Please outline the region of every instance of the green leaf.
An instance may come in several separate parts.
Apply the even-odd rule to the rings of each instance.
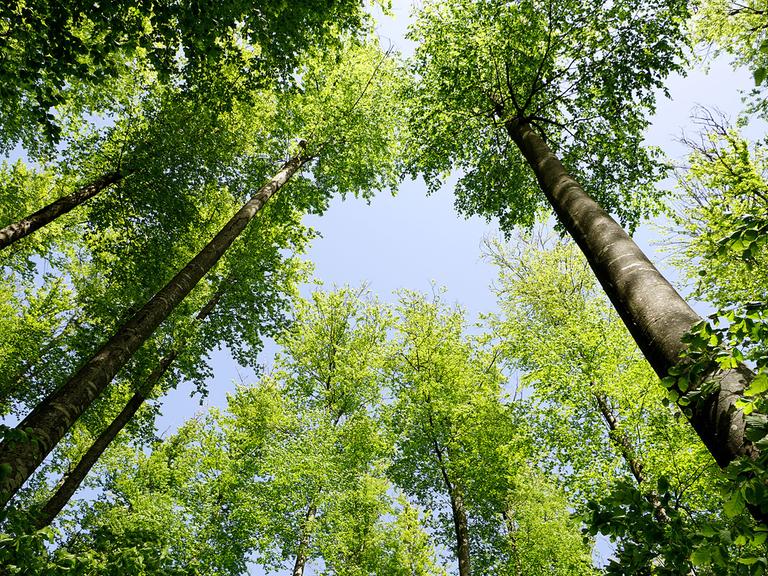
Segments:
[[[690,557],[691,563],[695,566],[702,566],[707,565],[710,563],[712,555],[709,547],[703,547],[697,549],[693,551]]]
[[[762,373],[758,373],[752,381],[749,386],[744,392],[744,396],[750,397],[755,396],[762,394],[768,390],[768,374]]]
[[[755,69],[753,74],[754,76],[755,85],[758,86],[762,84],[766,77],[768,70],[764,67],[760,67]]]
[[[723,505],[723,510],[727,517],[732,518],[742,513],[745,509],[745,504],[744,500],[742,496],[739,492],[734,492],[731,496]]]

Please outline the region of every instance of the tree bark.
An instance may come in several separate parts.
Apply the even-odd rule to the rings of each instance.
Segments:
[[[62,484],[41,509],[35,515],[34,520],[37,530],[50,525],[68,502],[97,461],[116,436],[128,423],[143,404],[155,384],[161,380],[177,356],[177,352],[173,350],[163,357],[140,390],[135,392],[123,409],[97,438],[83,456],[73,470],[66,475]]]
[[[0,446],[0,506],[4,506],[34,471],[80,416],[103,391],[117,373],[144,342],[217,262],[269,198],[281,188],[310,158],[301,154],[292,158],[282,166],[278,173],[251,198],[198,254],[140,310],[118,330],[102,348],[66,383],[40,403],[16,428],[17,432],[26,434],[26,440],[4,440]]]
[[[467,515],[463,500],[463,496],[460,489],[451,482],[444,460],[443,451],[434,436],[432,437],[433,447],[443,480],[450,499],[452,513],[452,517],[454,524],[456,540],[456,552],[459,568],[459,576],[470,576],[470,553]],[[434,430],[434,425],[431,412],[429,418],[430,427]]]
[[[314,519],[316,514],[316,508],[314,504],[310,504],[305,515],[305,522],[302,531],[294,565],[292,572],[292,576],[303,576],[305,565],[308,558],[309,548],[311,536],[311,532],[310,525]]]
[[[178,356],[179,351],[176,347],[162,358],[143,384],[129,400],[123,409],[97,438],[89,448],[72,471],[66,474],[63,481],[57,490],[40,510],[35,515],[34,520],[37,530],[50,525],[74,494],[92,468],[106,449],[137,412],[157,384],[161,380]],[[223,294],[223,290],[219,290],[195,316],[195,320],[199,322],[205,319],[215,307]]]
[[[459,567],[459,576],[470,576],[470,554],[468,528],[467,516],[461,492],[454,487],[450,494],[450,498],[457,542],[457,555]]]
[[[569,174],[544,141],[524,119],[516,118],[506,122],[506,130],[533,170],[541,188],[562,224],[581,249],[600,283],[641,350],[659,377],[667,376],[670,368],[678,364],[685,347],[681,339],[701,319],[653,265],[629,236],[582,188]],[[713,374],[721,386],[719,391],[703,402],[692,407],[690,422],[721,468],[740,456],[756,456],[759,452],[745,436],[745,417],[734,405],[753,376],[746,366]]]
[[[626,433],[620,429],[615,415],[603,394],[595,393],[595,398],[602,416],[610,432],[609,437],[623,457],[638,485],[642,489],[646,479],[643,473],[643,464],[636,458],[634,449]],[[650,490],[643,495],[647,502],[652,506],[656,520],[662,524],[667,524],[670,519],[659,498],[654,490]]]
[[[505,508],[502,514],[506,524],[508,536],[514,557],[515,575],[513,576],[523,576],[522,562],[517,539],[517,530],[512,512],[509,508]]]
[[[19,239],[23,238],[48,224],[60,216],[69,212],[110,186],[122,180],[125,176],[123,172],[115,171],[106,174],[66,196],[60,198],[48,205],[20,220],[6,226],[0,230],[0,250],[8,246]]]

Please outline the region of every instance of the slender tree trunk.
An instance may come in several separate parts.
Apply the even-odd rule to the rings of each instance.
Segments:
[[[470,576],[470,553],[468,527],[468,523],[466,511],[461,490],[453,484],[450,478],[445,464],[443,450],[434,436],[432,440],[435,453],[444,483],[449,496],[454,524],[456,541],[456,552],[459,568],[459,576]],[[429,418],[430,427],[434,430],[434,425],[431,412]]]
[[[126,175],[118,170],[106,174],[66,196],[60,198],[48,205],[20,220],[6,226],[0,230],[0,249],[1,249],[45,226],[60,216],[69,212],[105,189],[123,179]]]
[[[451,506],[456,535],[457,545],[457,555],[459,567],[459,576],[470,576],[470,555],[469,540],[467,516],[461,492],[454,487],[450,495]]]
[[[284,164],[277,174],[250,199],[194,258],[140,310],[117,331],[110,339],[70,380],[40,403],[15,429],[24,439],[7,439],[0,444],[0,506],[5,505],[80,416],[103,391],[112,379],[144,342],[217,262],[271,196],[280,189],[309,158],[298,155]]]
[[[629,236],[582,188],[569,174],[541,137],[523,120],[518,118],[506,122],[507,133],[520,149],[536,176],[541,188],[561,222],[585,255],[594,273],[641,350],[659,377],[667,376],[670,368],[678,364],[685,347],[681,338],[701,319],[658,271]],[[720,384],[720,390],[702,403],[692,406],[690,422],[721,468],[740,456],[756,456],[759,452],[745,436],[745,417],[734,405],[754,375],[744,366],[733,370],[721,371],[714,375]]]
[[[508,535],[514,557],[515,569],[515,576],[523,576],[522,563],[517,538],[517,528],[515,525],[513,514],[509,508],[506,508],[503,512],[503,516],[505,521]]]
[[[314,504],[310,504],[305,515],[305,521],[300,538],[299,546],[297,550],[294,566],[292,572],[292,576],[303,576],[305,565],[308,558],[311,535],[311,526],[316,514],[316,508]]]
[[[83,456],[73,470],[66,474],[63,481],[57,490],[35,516],[34,521],[38,530],[51,524],[55,518],[69,501],[105,450],[135,415],[155,386],[167,372],[179,354],[179,349],[175,348],[162,358],[143,384],[129,400],[123,409],[97,438]],[[223,290],[219,290],[195,316],[195,320],[199,322],[205,319],[215,307],[223,294]]]
[[[605,396],[600,393],[594,393],[595,398],[602,416],[610,432],[609,437],[621,454],[641,490],[644,488],[645,478],[642,464],[636,457],[634,448],[625,432],[619,428],[618,421]],[[644,497],[654,510],[654,516],[659,523],[666,524],[670,520],[654,489],[644,493]]]
[[[174,350],[163,357],[140,390],[135,392],[121,412],[116,416],[105,430],[101,433],[82,457],[73,470],[66,475],[62,484],[35,516],[34,521],[37,529],[50,525],[55,518],[69,501],[87,475],[106,449],[119,433],[129,422],[143,404],[155,384],[161,380],[177,356],[177,352]]]

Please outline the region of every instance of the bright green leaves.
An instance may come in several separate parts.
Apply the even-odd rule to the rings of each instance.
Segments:
[[[406,77],[395,53],[382,51],[377,41],[370,39],[346,39],[338,49],[311,51],[296,72],[301,79],[299,88],[287,92],[286,97],[280,100],[280,115],[286,119],[294,136],[306,139],[308,143],[307,153],[318,158],[312,169],[315,184],[326,194],[355,195],[369,200],[375,190],[393,189],[399,180],[401,170],[399,166],[403,125],[403,105],[400,97]]]
[[[658,197],[651,184],[664,172],[657,153],[641,146],[646,114],[654,109],[654,92],[669,72],[680,70],[682,25],[688,11],[684,2],[625,3],[524,1],[520,2],[427,2],[419,12],[409,36],[419,42],[412,65],[419,79],[411,91],[411,173],[422,173],[434,189],[452,168],[463,172],[457,188],[457,206],[462,213],[497,217],[505,231],[517,225],[530,226],[545,202],[533,178],[508,135],[505,123],[515,117],[525,118],[545,136],[549,144],[588,192],[606,208],[632,225],[657,206]]]
[[[43,140],[56,141],[61,132],[61,119],[56,117],[55,108],[75,108],[77,112],[110,109],[112,80],[120,74],[133,74],[137,68],[147,67],[167,86],[180,86],[197,100],[211,102],[225,108],[237,100],[249,100],[254,88],[290,83],[294,69],[307,48],[333,49],[343,31],[359,31],[366,18],[358,1],[345,1],[329,5],[312,0],[296,5],[257,1],[229,0],[201,8],[194,2],[179,2],[172,5],[146,5],[120,0],[107,0],[94,6],[72,2],[35,1],[9,4],[0,9],[4,30],[0,47],[4,63],[0,99],[1,149],[8,150],[21,138],[30,146]],[[38,135],[39,127],[46,131],[43,138]]]
[[[562,493],[551,487],[551,479],[528,466],[528,461],[535,453],[525,412],[526,406],[509,402],[504,392],[504,378],[500,370],[498,352],[489,348],[487,338],[472,338],[464,335],[465,321],[461,310],[448,307],[438,299],[431,301],[416,293],[402,292],[395,325],[396,333],[388,377],[395,394],[390,417],[397,448],[389,473],[399,487],[436,514],[434,526],[445,548],[455,549],[458,536],[454,528],[456,517],[447,502],[460,500],[469,523],[470,556],[474,572],[480,574],[503,574],[522,569],[524,574],[543,574],[554,569],[560,574],[591,574],[587,551],[569,518]],[[561,551],[555,559],[551,551],[556,549]]]
[[[766,111],[764,87],[768,65],[768,25],[764,4],[758,0],[750,0],[743,2],[733,2],[729,0],[704,0],[699,3],[693,22],[693,41],[710,44],[711,48],[707,53],[713,57],[726,52],[733,58],[734,65],[744,66],[751,70],[756,88],[753,92],[752,107],[763,115]]]

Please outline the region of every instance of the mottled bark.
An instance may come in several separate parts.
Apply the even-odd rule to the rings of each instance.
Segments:
[[[627,434],[620,428],[616,417],[603,394],[595,392],[594,396],[601,414],[609,430],[611,440],[622,456],[627,464],[640,489],[644,489],[645,477],[643,473],[643,465],[637,457],[633,446]],[[670,520],[656,492],[651,489],[643,493],[644,497],[654,510],[654,516],[659,523],[666,524]]]
[[[5,505],[79,417],[103,391],[112,379],[144,342],[217,262],[271,196],[280,189],[309,158],[299,155],[286,162],[275,176],[254,195],[198,254],[140,310],[118,330],[100,350],[78,370],[72,378],[43,401],[17,426],[16,430],[27,434],[28,440],[16,441],[5,441],[0,444],[0,464],[3,476],[0,480],[0,505]]]
[[[515,119],[507,122],[506,127],[510,136],[522,152],[562,224],[581,249],[600,283],[641,350],[659,377],[667,376],[670,368],[678,364],[685,347],[681,338],[701,319],[653,265],[634,242],[612,217],[595,202],[569,174],[541,137],[523,120]],[[720,390],[706,401],[691,407],[693,411],[690,422],[719,465],[723,467],[741,455],[755,456],[756,448],[744,437],[745,421],[743,413],[734,406],[753,375],[746,367],[721,372],[714,375],[720,384]]]
[[[454,487],[450,494],[450,498],[457,542],[456,549],[459,567],[459,576],[470,576],[470,554],[468,528],[467,516],[461,492]]]
[[[505,521],[508,537],[514,558],[514,576],[523,576],[522,562],[517,539],[517,527],[515,524],[513,512],[507,507],[503,512],[503,516]]]
[[[16,222],[6,226],[0,230],[0,250],[50,223],[58,217],[67,213],[110,186],[120,181],[125,177],[124,173],[116,171],[108,173],[68,195],[60,198],[28,216]]]
[[[66,474],[61,485],[35,516],[34,521],[38,529],[50,525],[74,494],[92,468],[109,445],[130,421],[137,412],[154,388],[161,380],[167,372],[179,354],[178,349],[173,349],[161,359],[142,385],[129,400],[123,409],[97,438],[82,457],[74,469]],[[195,320],[199,322],[205,319],[215,307],[223,294],[223,290],[219,290],[195,316]]]
[[[161,379],[177,356],[175,349],[162,358],[160,362],[147,379],[141,390],[135,392],[121,412],[115,417],[109,425],[97,438],[81,458],[75,468],[66,474],[63,481],[56,491],[41,509],[35,514],[34,521],[36,528],[40,529],[52,523],[55,518],[69,501],[87,475],[106,449],[137,412],[142,405],[153,388]]]
[[[292,572],[292,576],[303,576],[305,565],[308,558],[312,527],[311,526],[316,514],[316,508],[314,504],[310,504],[306,512],[304,525],[303,525],[294,565]]]

